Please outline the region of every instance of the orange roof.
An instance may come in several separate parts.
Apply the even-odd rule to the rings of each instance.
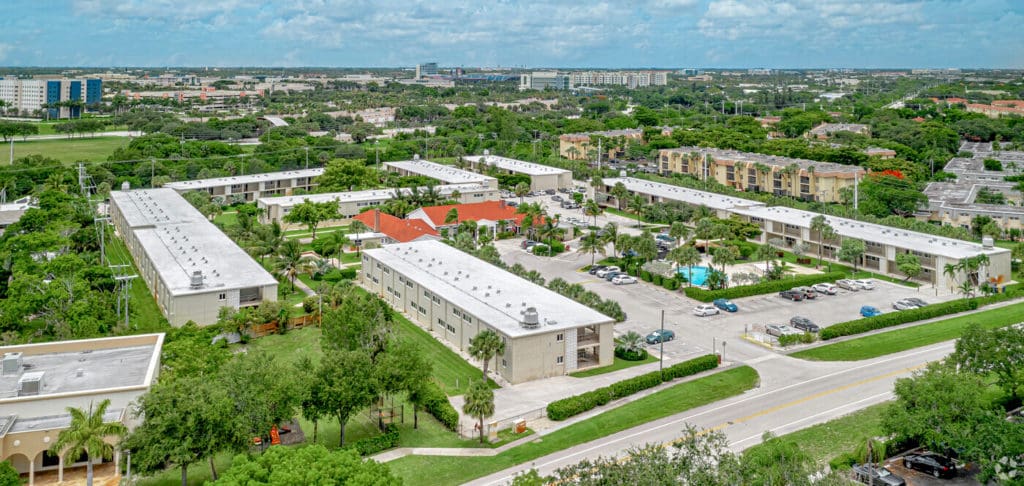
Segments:
[[[946,98],[946,102],[950,104],[966,104],[968,100],[961,98],[956,97]]]
[[[430,223],[435,227],[446,225],[445,220],[452,208],[456,209],[458,214],[458,222],[449,224],[455,224],[470,220],[476,221],[487,220],[492,221],[513,220],[518,226],[526,215],[516,213],[516,208],[506,205],[503,200],[464,204],[421,207],[428,218]]]
[[[992,102],[992,106],[1004,106],[1020,108],[1024,108],[1024,100],[996,100]]]
[[[440,236],[435,230],[419,220],[406,220],[381,212],[377,209],[373,209],[359,214],[353,218],[362,222],[368,226],[372,231],[382,233],[392,239],[402,243],[411,242],[425,235],[436,236]]]
[[[926,120],[922,117],[919,116],[914,118],[913,117],[912,121],[919,122],[923,122]]]

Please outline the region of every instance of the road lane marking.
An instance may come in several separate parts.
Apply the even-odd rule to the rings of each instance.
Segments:
[[[804,422],[818,417],[824,415],[868,401],[875,400],[880,397],[893,395],[891,391],[887,391],[882,393],[853,402],[847,403],[837,407],[809,416],[797,420],[768,430],[770,432],[774,432],[778,430],[786,428],[798,423]],[[760,439],[763,435],[763,431],[761,434],[757,434],[731,443],[729,447],[733,447],[740,443],[756,439]]]

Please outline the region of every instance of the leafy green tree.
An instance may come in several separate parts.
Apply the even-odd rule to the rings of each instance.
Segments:
[[[490,329],[487,329],[476,334],[470,341],[469,354],[482,362],[483,379],[486,383],[487,377],[487,370],[490,360],[499,355],[504,354],[505,348],[505,342],[496,332]]]
[[[0,485],[5,486],[20,486],[22,483],[20,476],[17,471],[9,461],[0,461]]]
[[[290,223],[304,224],[309,230],[313,239],[316,239],[316,230],[321,222],[337,219],[340,217],[338,210],[338,201],[314,202],[307,199],[300,203],[295,205],[289,213],[284,216],[283,221]]]
[[[617,241],[618,243],[618,226],[613,222],[608,222],[602,229],[603,232],[602,241],[605,245],[610,244],[612,245],[612,253],[614,257],[618,254]]]
[[[105,440],[112,437],[117,438],[123,437],[127,433],[127,429],[120,421],[106,422],[105,415],[110,403],[110,399],[105,399],[97,405],[93,403],[85,410],[68,406],[66,410],[71,416],[71,421],[68,427],[59,433],[57,439],[50,448],[51,453],[64,457],[76,458],[84,454],[87,458],[87,467],[86,482],[87,486],[93,486],[93,461],[99,457],[107,458],[111,457],[113,452],[113,445]]]
[[[811,219],[810,226],[810,232],[818,234],[818,260],[816,268],[820,267],[822,260],[824,241],[834,238],[836,235],[835,229],[828,223],[826,218],[822,215],[817,215]]]
[[[629,194],[628,190],[622,182],[617,182],[610,191],[610,194],[616,199],[617,209],[622,210],[627,202]]]
[[[1019,397],[1024,389],[1024,328],[1016,327],[985,329],[973,323],[966,329],[961,337],[956,343],[956,349],[950,357],[951,361],[957,365],[961,371],[967,371],[983,376],[990,373],[994,374],[1000,387],[1013,398]]]
[[[317,395],[317,405],[325,416],[330,415],[338,419],[340,430],[340,443],[343,447],[345,440],[345,428],[349,419],[353,414],[371,404],[377,393],[373,370],[373,363],[369,354],[361,349],[357,351],[339,351],[327,354],[323,358],[317,372],[317,386],[320,391]]]
[[[291,379],[290,369],[272,356],[251,351],[235,357],[221,369],[217,383],[223,387],[231,404],[241,434],[247,438],[268,437],[272,427],[294,417],[301,404],[301,394],[298,389],[299,383]]]
[[[478,426],[480,433],[480,442],[483,443],[484,439],[484,418],[492,416],[495,410],[494,401],[494,395],[489,385],[484,381],[475,381],[470,384],[469,389],[464,396],[465,402],[463,406],[463,412],[470,416],[479,418]]]
[[[841,246],[837,254],[840,260],[851,263],[856,271],[861,258],[864,254],[865,248],[864,242],[861,240],[850,238],[845,238],[842,242]]]
[[[583,236],[580,240],[578,251],[586,253],[591,253],[592,257],[591,265],[595,264],[596,253],[600,252],[604,256],[606,252],[605,248],[605,244],[598,235],[596,231],[591,231]]]
[[[641,228],[641,216],[646,205],[646,201],[643,196],[637,194],[627,198],[627,208],[635,214],[637,222],[637,228]]]
[[[374,169],[365,165],[361,160],[336,159],[329,162],[325,168],[324,173],[317,178],[318,188],[321,192],[342,192],[373,188],[378,185],[378,175]]]
[[[797,443],[784,439],[776,437],[769,432],[765,432],[762,437],[762,442],[759,446],[749,449],[743,453],[740,459],[740,469],[746,477],[744,484],[754,486],[760,486],[796,484],[807,481],[808,471],[813,471],[815,467],[810,457],[805,452],[801,451]]]
[[[672,222],[668,232],[669,236],[675,239],[677,247],[683,243],[686,238],[690,235],[690,229],[682,221],[676,221]]]
[[[331,451],[319,444],[305,447],[272,446],[262,454],[257,455],[241,454],[235,457],[230,468],[213,484],[219,486],[265,486],[311,484],[331,484],[389,486],[398,486],[402,484],[401,479],[394,476],[386,465],[370,460],[365,460],[353,449],[342,449]]]
[[[906,276],[905,280],[909,280],[919,275],[923,269],[917,256],[912,254],[906,253],[908,254],[896,254],[896,261],[897,269]]]
[[[740,255],[738,249],[734,246],[724,246],[715,248],[712,252],[712,263],[715,264],[720,265],[724,274],[725,271],[725,266],[734,264]]]
[[[625,356],[634,355],[643,355],[645,344],[644,337],[635,331],[630,331],[620,336],[615,338],[615,348],[617,352]]]
[[[385,351],[393,330],[393,312],[386,302],[374,295],[359,289],[349,289],[340,295],[340,302],[332,308],[324,310],[320,343],[325,355],[339,351],[349,351],[364,350],[374,357]]]

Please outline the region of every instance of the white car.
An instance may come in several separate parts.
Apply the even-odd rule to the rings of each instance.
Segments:
[[[783,324],[775,325],[777,324],[770,324],[766,326],[766,334],[777,337],[785,335],[801,335],[805,332],[787,325]]]
[[[820,283],[812,286],[811,287],[813,290],[819,293],[829,295],[835,295],[838,290],[836,286],[830,283]]]
[[[711,304],[701,304],[693,309],[694,314],[701,317],[706,316],[718,314],[720,312],[718,308]]]
[[[632,276],[624,274],[620,274],[613,277],[612,282],[613,284],[618,285],[636,284],[638,282],[636,278]]]
[[[853,281],[855,285],[857,285],[860,289],[865,290],[873,290],[875,287],[875,282],[871,279],[859,279]]]
[[[915,309],[919,307],[919,306],[912,302],[906,299],[902,299],[893,303],[892,306],[895,310],[900,310],[900,311],[904,310]]]
[[[597,271],[595,275],[598,277],[603,278],[605,277],[607,273],[612,272],[618,272],[622,270],[617,266],[610,266]]]

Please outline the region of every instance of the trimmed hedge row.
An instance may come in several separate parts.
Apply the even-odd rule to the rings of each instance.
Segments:
[[[960,299],[941,303],[933,304],[920,308],[882,314],[877,316],[839,323],[822,329],[819,334],[820,339],[827,340],[839,337],[858,334],[912,322],[973,310],[980,306],[1011,299],[1019,296],[1020,291],[1015,288],[1006,292],[989,296],[969,299]]]
[[[710,302],[719,298],[726,298],[730,299],[778,292],[800,286],[810,286],[818,283],[829,282],[845,278],[846,274],[841,271],[821,274],[807,275],[764,282],[752,285],[739,286],[716,290],[708,290],[698,287],[689,287],[684,290],[685,294],[689,297],[702,302]]]
[[[552,402],[547,407],[547,415],[552,420],[560,421],[606,404],[612,400],[622,398],[653,387],[673,379],[692,375],[701,372],[713,369],[718,366],[718,355],[706,355],[665,368],[663,372],[653,372],[617,382],[612,385]]]
[[[449,430],[454,431],[458,431],[459,417],[458,412],[452,407],[445,394],[438,385],[432,382],[428,382],[423,387],[422,394],[424,410],[435,418]]]
[[[361,456],[366,456],[398,446],[399,440],[399,433],[397,427],[393,424],[387,424],[385,434],[362,439],[345,447],[355,449]]]

